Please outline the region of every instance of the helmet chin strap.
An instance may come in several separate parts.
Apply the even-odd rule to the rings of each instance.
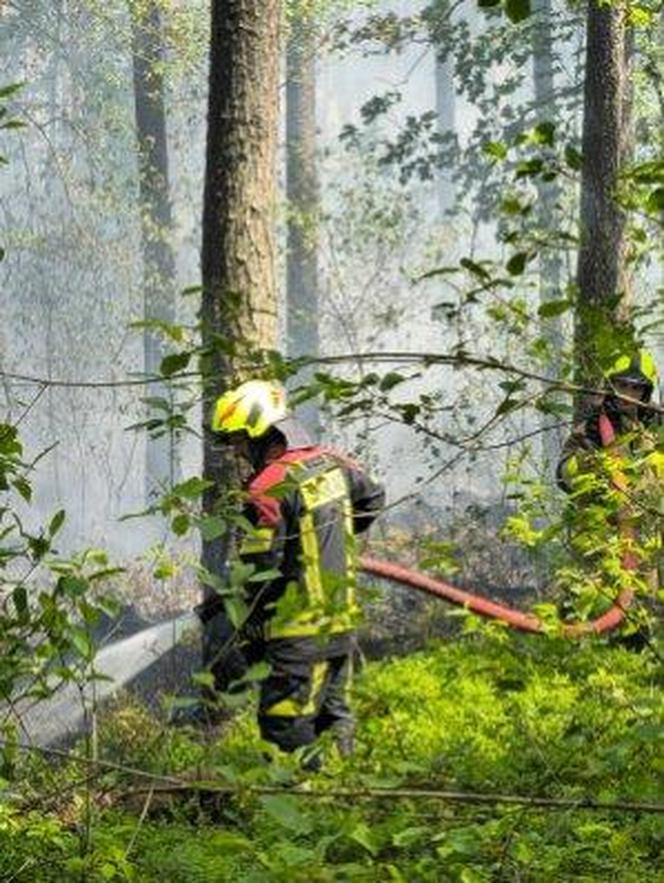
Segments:
[[[258,438],[249,438],[247,448],[248,456],[253,469],[257,470],[262,468],[268,460],[271,449],[275,449],[286,448],[286,440],[283,434],[276,427],[271,427],[266,434]]]

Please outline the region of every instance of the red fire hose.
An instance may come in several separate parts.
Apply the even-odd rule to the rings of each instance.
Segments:
[[[450,585],[444,581],[391,562],[364,557],[359,560],[360,569],[369,574],[394,581],[439,597],[456,605],[465,606],[468,610],[487,618],[497,619],[520,631],[542,634],[545,630],[544,624],[536,615],[514,609]],[[620,592],[613,605],[609,610],[594,620],[564,624],[561,631],[565,636],[574,637],[591,633],[600,634],[614,629],[624,620],[626,612],[632,601],[634,592],[630,589],[625,589]],[[615,434],[609,419],[603,413],[598,420],[603,447],[608,447],[615,441]],[[627,551],[623,557],[623,567],[632,572],[637,569],[639,559],[631,552]],[[618,471],[613,477],[613,485],[620,491],[625,491],[625,477]],[[631,538],[632,530],[623,517],[620,527],[621,535],[627,539]]]
[[[517,630],[534,633],[541,633],[545,631],[544,623],[535,615],[514,609],[450,585],[444,581],[391,562],[364,557],[360,559],[359,566],[364,572],[383,578],[432,594],[484,617],[501,620]],[[572,637],[594,632],[598,634],[608,631],[618,626],[623,620],[633,597],[633,591],[625,589],[620,593],[610,609],[596,620],[563,624],[562,632],[566,636]]]

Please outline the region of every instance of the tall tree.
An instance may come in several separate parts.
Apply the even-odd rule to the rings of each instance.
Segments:
[[[276,347],[277,327],[274,251],[275,154],[278,107],[279,34],[280,0],[212,0],[210,47],[207,143],[203,217],[201,326],[204,355],[201,365],[203,376],[203,476],[212,483],[202,498],[205,512],[214,512],[221,494],[233,479],[230,465],[210,428],[211,410],[218,395],[231,382],[241,379],[246,368],[241,360],[252,347]],[[222,575],[228,548],[222,537],[203,541],[202,563],[209,572]]]
[[[444,57],[436,52],[434,75],[438,134],[443,137],[453,135],[455,131],[455,97],[454,74],[454,57],[450,50]],[[455,206],[455,189],[452,165],[445,165],[438,170],[437,177],[438,209],[442,218]]]
[[[169,173],[163,67],[164,54],[161,14],[158,0],[130,0],[132,27],[132,48],[136,130],[139,162],[140,203],[143,261],[144,314],[145,320],[158,320],[173,323],[175,316],[175,264],[171,241],[172,217],[169,193]],[[149,436],[146,442],[145,487],[148,500],[164,485],[169,486],[175,481],[176,459],[172,434],[165,432],[156,436]],[[147,375],[159,374],[160,363],[166,354],[163,338],[147,327],[144,331],[144,370]],[[151,396],[169,400],[169,391],[166,385],[151,388]],[[151,409],[150,417],[164,418],[164,411]]]
[[[631,37],[624,0],[608,4],[589,0],[587,11],[586,57],[582,143],[580,230],[581,237],[577,269],[578,301],[575,332],[576,358],[580,379],[586,382],[597,382],[602,364],[610,354],[605,349],[629,341],[629,271],[627,257],[626,217],[616,198],[619,172],[629,158],[632,144],[631,103]]]
[[[534,103],[537,123],[554,123],[558,118],[554,72],[554,41],[552,0],[535,0],[533,5],[532,42]],[[558,248],[545,242],[539,256],[539,280],[540,300],[542,304],[560,298],[562,282],[562,259]],[[556,180],[547,182],[537,178],[537,226],[541,233],[550,235],[555,232],[557,204],[561,196],[561,188]],[[560,315],[542,319],[542,333],[549,345],[551,355],[550,374],[554,379],[560,372],[559,358],[564,341]],[[543,434],[543,451],[545,459],[549,464],[555,464],[563,440],[550,431]],[[544,416],[543,425],[550,424],[550,417]]]
[[[318,234],[319,190],[316,153],[316,39],[315,20],[309,4],[305,3],[295,6],[286,51],[286,186],[288,205],[287,248],[287,327],[288,353],[289,357],[314,356],[319,352],[318,302]],[[313,404],[308,403],[299,408],[299,416],[314,436],[318,431],[318,410]],[[302,379],[307,380],[311,372],[304,372]]]

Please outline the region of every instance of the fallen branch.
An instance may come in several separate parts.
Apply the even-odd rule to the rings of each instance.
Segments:
[[[527,795],[486,793],[418,788],[394,788],[346,787],[326,789],[312,789],[302,786],[286,788],[282,786],[236,785],[212,781],[188,781],[180,777],[157,774],[124,765],[74,754],[61,749],[21,744],[16,748],[25,751],[60,757],[74,763],[78,763],[145,779],[151,782],[150,787],[123,792],[123,796],[150,795],[150,802],[157,794],[179,794],[183,793],[228,796],[254,794],[259,796],[281,794],[313,799],[425,799],[477,805],[498,805],[503,804],[545,809],[586,810],[605,812],[626,812],[664,814],[664,803],[639,802],[620,800],[612,801],[598,801],[587,797],[575,798],[551,798]],[[7,740],[0,738],[0,745],[7,744]]]

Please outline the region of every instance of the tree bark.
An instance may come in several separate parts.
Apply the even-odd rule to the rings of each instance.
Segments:
[[[597,384],[601,377],[601,369],[617,350],[630,345],[629,307],[630,287],[625,214],[615,199],[619,173],[629,158],[632,146],[631,101],[631,36],[626,20],[626,9],[623,2],[599,5],[597,0],[588,0],[582,151],[580,226],[580,245],[577,270],[578,298],[575,333],[576,360],[579,380],[587,384]],[[585,406],[583,400],[576,405],[580,411]]]
[[[549,122],[556,123],[558,116],[555,95],[553,13],[551,0],[535,0],[533,7],[532,49],[533,53],[533,83],[536,118],[537,123]],[[545,244],[539,253],[539,282],[540,304],[561,298],[562,276],[562,258],[556,245],[549,246]],[[557,181],[545,182],[537,178],[537,226],[541,233],[551,235],[555,234],[557,204],[562,194]],[[560,356],[563,350],[564,340],[561,317],[542,318],[541,332],[549,347],[550,359],[547,374],[555,380],[560,374]],[[545,462],[555,467],[562,442],[559,432],[548,430],[542,435],[543,453]],[[544,416],[542,422],[544,427],[552,423],[551,416]]]
[[[274,209],[276,128],[278,111],[279,27],[280,0],[212,0],[210,50],[207,145],[203,217],[201,326],[204,355],[201,362],[203,378],[203,474],[212,484],[203,496],[204,512],[214,512],[232,480],[232,468],[210,426],[211,412],[217,397],[228,385],[246,377],[247,368],[241,361],[252,347],[275,348],[277,341],[277,322],[274,259]],[[203,542],[202,564],[212,574],[223,575],[228,546],[224,538]]]
[[[158,4],[152,0],[130,0],[132,24],[132,47],[136,129],[139,167],[139,186],[143,263],[144,319],[173,323],[175,318],[175,262],[171,244],[172,218],[169,190],[169,179],[164,82],[161,66],[164,56],[161,15]],[[172,433],[165,433],[157,437],[149,435],[146,442],[145,487],[147,500],[153,499],[160,489],[171,486],[175,482],[176,460]],[[160,364],[167,352],[163,339],[152,330],[144,329],[144,370],[147,375],[159,374]],[[151,386],[150,395],[170,401],[170,392],[166,383]],[[148,417],[163,418],[165,411],[149,408]]]
[[[316,151],[316,53],[314,20],[306,12],[302,12],[293,20],[286,51],[286,185],[288,205],[287,250],[287,336],[289,357],[316,356],[319,351],[318,301],[318,235],[319,191]],[[298,408],[298,416],[315,437],[319,432],[319,416],[317,407],[312,403],[306,403]],[[298,381],[305,383],[311,379],[312,370],[299,372]]]

